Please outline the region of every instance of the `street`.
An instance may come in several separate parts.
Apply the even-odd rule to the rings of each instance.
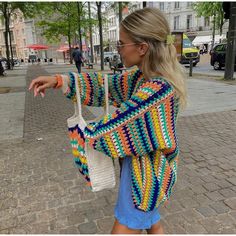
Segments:
[[[213,66],[210,65],[210,57],[209,53],[207,54],[200,55],[200,62],[195,66],[197,67],[193,67],[193,73],[197,74],[197,73],[201,74],[205,74],[205,75],[209,74],[213,76],[218,76],[223,78],[224,76],[224,69],[220,70],[215,70],[214,71]],[[186,65],[186,70],[189,71],[189,65]],[[236,72],[234,72],[234,78],[236,78]]]
[[[74,65],[61,64],[43,65],[23,65],[7,72],[7,77],[0,78],[0,178],[0,234],[109,234],[114,221],[113,210],[115,206],[119,182],[119,167],[116,161],[116,169],[117,185],[114,189],[93,193],[86,187],[83,179],[74,166],[67,132],[66,119],[73,115],[73,104],[63,96],[61,91],[53,90],[47,91],[45,98],[38,97],[34,98],[33,93],[28,91],[28,86],[32,79],[40,75],[64,73],[76,70]],[[166,233],[173,234],[236,234],[236,145],[235,141],[236,125],[236,85],[235,81],[230,84],[226,82],[213,79],[209,73],[205,76],[204,71],[207,65],[200,65],[193,69],[200,69],[202,74],[195,74],[187,80],[189,100],[189,104],[186,110],[179,116],[177,128],[180,144],[180,161],[178,169],[178,180],[168,205],[160,207],[161,219]],[[90,108],[84,109],[84,116],[91,119],[101,110]],[[82,71],[97,71],[100,67],[96,66],[93,70],[82,68]],[[110,72],[107,67],[105,73]]]

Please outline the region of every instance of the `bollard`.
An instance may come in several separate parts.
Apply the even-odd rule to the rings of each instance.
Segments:
[[[194,59],[190,58],[190,63],[189,72],[189,76],[192,77],[192,72],[193,64],[193,60]]]

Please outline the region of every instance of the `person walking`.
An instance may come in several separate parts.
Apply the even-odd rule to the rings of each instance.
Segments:
[[[81,51],[80,52],[79,47],[76,47],[72,54],[73,59],[75,63],[76,67],[78,71],[78,73],[81,73],[81,67],[83,59],[83,57]]]
[[[117,44],[117,49],[121,56],[124,64],[127,68],[137,66],[129,72],[125,72],[121,75],[108,75],[110,103],[117,107],[115,111],[97,122],[90,123],[84,130],[84,139],[93,148],[104,153],[114,159],[123,158],[118,196],[114,214],[115,220],[111,233],[116,234],[141,233],[144,229],[149,234],[159,234],[164,232],[160,219],[159,206],[163,203],[168,201],[177,179],[177,173],[179,154],[179,147],[176,126],[177,119],[180,108],[184,108],[186,104],[186,94],[185,75],[183,67],[179,64],[169,26],[164,14],[160,10],[153,8],[146,8],[136,11],[127,16],[120,24],[120,39]],[[79,73],[78,77],[81,101],[84,105],[95,106],[104,106],[104,75],[100,73]],[[41,76],[33,80],[28,89],[34,89],[36,97],[40,92],[43,97],[46,88],[61,88],[66,97],[73,100],[76,98],[74,73],[69,75]]]

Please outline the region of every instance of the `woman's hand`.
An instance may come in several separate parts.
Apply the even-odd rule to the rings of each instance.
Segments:
[[[50,88],[54,88],[57,84],[57,80],[55,76],[40,76],[33,80],[32,81],[29,87],[29,90],[34,89],[34,96],[41,94],[42,97],[46,96],[45,95],[45,89]]]

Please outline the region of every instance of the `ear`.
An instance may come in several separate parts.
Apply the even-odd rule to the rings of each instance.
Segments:
[[[138,49],[140,56],[144,56],[146,53],[149,47],[149,46],[146,42],[142,42],[144,43],[139,44],[139,48]]]

